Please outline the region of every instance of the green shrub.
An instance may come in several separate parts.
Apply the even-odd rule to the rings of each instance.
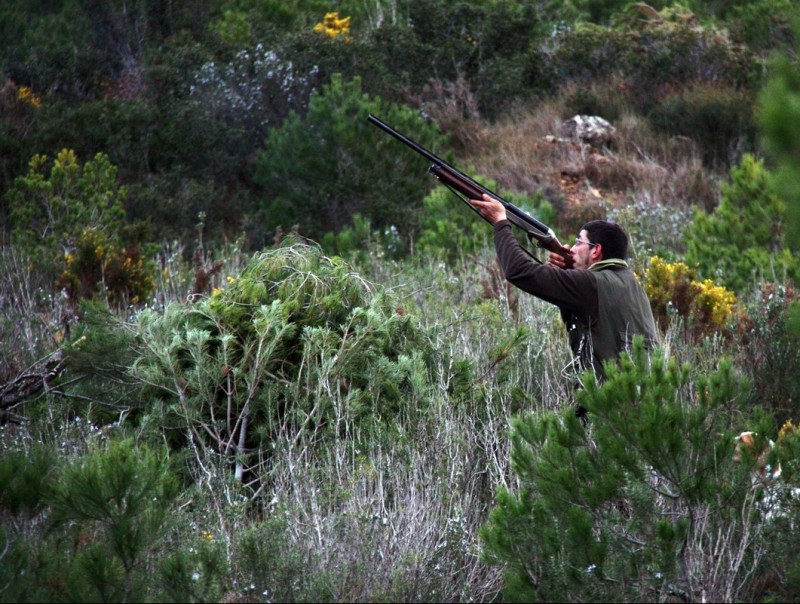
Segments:
[[[37,154],[30,161],[28,174],[17,178],[13,187],[7,194],[10,201],[12,225],[11,231],[13,242],[41,252],[43,260],[51,262],[75,245],[86,227],[101,229],[110,239],[118,238],[125,218],[124,203],[126,191],[117,183],[117,170],[103,153],[81,165],[74,151],[63,149],[51,163],[46,156]]]
[[[755,458],[735,463],[733,434],[741,430],[746,417],[742,410],[748,399],[728,361],[706,377],[693,376],[688,365],[681,367],[658,351],[649,358],[639,341],[619,367],[609,365],[607,380],[600,386],[591,376],[577,398],[589,411],[589,425],[585,425],[570,411],[561,414],[529,415],[515,419],[512,437],[512,464],[521,484],[516,492],[502,490],[488,524],[481,530],[488,558],[505,567],[505,595],[511,601],[649,601],[659,599],[659,594],[677,594],[690,601],[701,596],[728,601],[747,596],[742,586],[757,563],[760,546],[755,537],[765,518],[757,513],[750,485]],[[770,425],[753,421],[752,430]]]
[[[615,28],[584,24],[559,32],[548,47],[543,46],[532,50],[526,64],[526,82],[534,90],[544,92],[568,83],[584,87],[612,77],[623,82],[622,92],[632,107],[645,114],[658,105],[665,93],[678,90],[697,82],[709,82],[735,90],[753,88],[758,82],[758,63],[755,56],[745,48],[731,43],[712,28],[703,29],[678,16],[672,18],[668,17],[643,23],[635,17],[632,24],[622,24]]]
[[[572,3],[580,13],[582,18],[590,22],[599,24],[608,23],[611,19],[620,15],[631,4],[626,0],[574,0]],[[654,8],[660,8],[664,2],[658,0],[649,2],[648,5]]]
[[[286,230],[298,224],[301,235],[319,239],[327,232],[335,233],[352,224],[355,213],[369,218],[373,229],[382,230],[393,226],[405,237],[414,232],[419,208],[430,181],[424,174],[425,160],[369,123],[366,118],[371,112],[429,149],[435,150],[443,144],[443,138],[417,114],[410,109],[387,105],[362,93],[360,77],[347,82],[337,76],[319,93],[313,94],[305,117],[294,112],[280,128],[271,131],[265,149],[258,157],[255,179],[271,195],[262,210],[267,231],[281,226]]]
[[[791,37],[790,19],[795,3],[790,0],[754,0],[743,2],[693,0],[689,4],[698,15],[708,15],[727,29],[733,39],[744,44],[758,52],[767,52],[791,47]]]
[[[777,164],[774,178],[777,189],[788,204],[787,211],[786,231],[787,239],[796,251],[800,246],[800,165],[800,76],[800,65],[787,54],[778,55],[770,66],[771,77],[759,95],[757,112],[759,124],[763,132],[766,149]],[[800,49],[800,11],[796,11],[794,26],[794,57]]]
[[[696,272],[682,262],[668,263],[657,257],[650,258],[645,275],[645,288],[655,317],[662,331],[666,331],[675,315],[687,321],[688,325],[695,337],[700,337],[712,333],[720,333],[726,331],[731,325],[737,301],[733,293],[708,279],[701,281],[696,279]]]
[[[369,219],[357,213],[353,217],[353,225],[345,228],[338,232],[325,234],[322,239],[322,248],[329,254],[341,255],[346,258],[363,263],[370,257],[375,260],[380,260],[386,258],[398,259],[404,257],[408,251],[408,239],[402,237],[398,230],[393,225],[381,231],[372,230]]]
[[[0,461],[0,479],[3,489],[2,507],[10,522],[3,531],[4,559],[0,574],[3,579],[0,593],[3,601],[141,601],[160,596],[158,583],[153,581],[150,572],[171,521],[178,484],[165,453],[127,440],[93,441],[86,444],[84,453],[62,464],[54,455],[57,451],[40,444],[33,445],[31,451],[5,451]]]
[[[101,292],[114,304],[143,303],[153,290],[153,262],[146,261],[134,246],[125,246],[124,238],[126,233],[124,204],[127,191],[117,182],[117,170],[103,153],[81,165],[73,151],[64,148],[50,165],[46,156],[36,155],[31,161],[28,175],[16,179],[14,188],[7,193],[12,210],[12,238],[15,243],[26,248],[37,262],[40,270],[52,279],[54,285],[65,289],[74,302]]]
[[[711,168],[729,165],[737,160],[742,148],[747,149],[753,147],[755,135],[754,123],[751,110],[753,103],[747,91],[723,88],[717,84],[711,85],[701,84],[680,90],[673,94],[668,94],[659,101],[652,111],[649,119],[657,130],[672,136],[685,136],[694,140],[701,151],[705,164]]]
[[[317,246],[302,245],[287,239],[282,247],[256,255],[240,275],[223,290],[216,290],[210,297],[168,306],[161,312],[146,310],[137,315],[136,332],[142,343],[131,372],[143,389],[139,399],[153,402],[143,422],[157,434],[163,433],[172,444],[182,445],[188,429],[192,442],[228,462],[239,479],[268,459],[271,444],[288,435],[312,434],[318,443],[356,432],[365,438],[374,430],[389,427],[406,408],[423,409],[431,397],[426,368],[431,361],[430,345],[411,317],[395,307],[388,295],[375,291],[340,259],[324,257]]]
[[[788,420],[800,421],[800,373],[796,370],[800,365],[800,331],[796,322],[797,311],[799,307],[795,288],[789,284],[765,282],[744,299],[743,312],[739,321],[737,337],[737,363],[752,381],[759,396],[758,404],[774,415],[779,425]]]
[[[364,246],[375,235],[371,230],[370,220],[358,213],[353,216],[353,225],[345,228],[336,233],[327,233],[322,240],[322,247],[328,254],[334,254],[346,257],[351,257],[355,254],[364,253],[368,253]]]
[[[482,115],[494,118],[530,93],[520,75],[525,54],[539,34],[549,35],[551,23],[575,14],[571,9],[558,2],[493,2],[471,0],[454,3],[433,2],[429,0],[408,0],[390,3],[384,0],[366,6],[356,2],[335,6],[341,16],[351,16],[352,40],[346,43],[310,32],[314,22],[323,18],[325,10],[307,20],[306,30],[284,36],[281,41],[282,51],[300,72],[307,73],[313,68],[318,70],[321,82],[327,82],[338,72],[346,81],[360,75],[366,92],[391,102],[402,103],[419,96],[431,79],[446,82],[466,81],[475,93]]]
[[[44,531],[43,526],[48,513],[54,487],[59,475],[59,463],[54,448],[40,444],[33,444],[28,447],[9,447],[5,441],[0,456],[0,507],[4,520],[0,528],[0,540],[3,546],[3,562],[0,566],[0,600],[8,602],[35,602],[52,601],[57,590],[47,584],[48,575],[53,569],[39,552]],[[64,559],[64,554],[50,551],[50,557],[54,560]],[[61,583],[61,578],[54,572],[51,577],[55,583]]]
[[[0,509],[12,516],[20,516],[35,517],[46,504],[52,485],[54,465],[53,460],[53,451],[43,447],[35,447],[31,450],[3,450],[0,465]],[[7,543],[12,540],[7,533],[5,537]]]
[[[551,24],[572,14],[569,7],[557,2],[481,2],[469,1],[450,4],[423,0],[412,0],[408,5],[409,19],[417,46],[421,49],[423,62],[408,66],[409,73],[428,73],[442,81],[455,82],[461,77],[466,81],[476,96],[481,114],[491,119],[497,117],[517,100],[530,94],[522,77],[523,58],[539,34],[549,35]]]
[[[739,165],[732,169],[730,182],[722,186],[722,197],[719,207],[710,215],[698,209],[685,234],[687,247],[686,262],[695,267],[703,278],[711,278],[738,292],[752,286],[759,276],[769,279],[797,278],[798,264],[789,249],[784,247],[782,226],[786,218],[786,205],[775,192],[763,162],[746,153]]]
[[[13,68],[17,82],[34,83],[38,90],[59,90],[62,95],[85,99],[95,93],[94,85],[106,77],[117,66],[109,48],[102,48],[92,34],[92,12],[87,10],[79,3],[65,3],[58,5],[46,5],[33,1],[24,1],[0,8],[0,54],[3,58],[2,70]]]
[[[151,592],[162,601],[179,602],[202,602],[221,601],[229,585],[230,573],[222,543],[215,542],[207,533],[202,533],[200,538],[170,543],[178,548],[170,548],[166,555],[159,556],[157,563],[158,573],[155,580],[151,584],[152,588]]]
[[[239,536],[236,543],[237,555],[237,572],[245,586],[245,591],[251,592],[255,602],[267,599],[278,602],[330,602],[336,600],[331,592],[332,578],[322,567],[317,553],[304,551],[293,542],[285,521],[277,513],[274,518],[253,524]]]
[[[143,446],[137,446],[131,441],[110,441],[106,446],[90,452],[66,468],[56,488],[53,506],[53,521],[58,525],[67,525],[78,539],[82,537],[88,541],[87,546],[77,553],[73,567],[75,573],[66,577],[70,590],[80,590],[74,595],[96,593],[102,598],[126,601],[140,598],[136,592],[147,588],[147,576],[141,563],[164,533],[178,486],[163,452],[159,453]]]

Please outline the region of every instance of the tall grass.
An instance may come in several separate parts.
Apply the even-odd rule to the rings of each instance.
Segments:
[[[262,453],[258,473],[249,485],[235,481],[227,461],[186,439],[181,470],[185,488],[173,510],[170,535],[138,571],[152,581],[148,593],[153,599],[167,593],[194,600],[223,598],[228,601],[496,601],[502,588],[502,569],[483,562],[478,534],[494,504],[498,488],[516,489],[518,481],[510,465],[510,422],[514,416],[563,408],[572,404],[571,382],[565,371],[571,357],[557,309],[504,285],[487,229],[486,243],[477,255],[460,255],[449,265],[415,253],[401,262],[389,259],[377,249],[353,259],[353,269],[376,288],[392,292],[400,312],[410,315],[429,335],[434,352],[425,407],[406,405],[385,429],[367,428],[352,415],[333,376],[319,375],[317,384],[331,400],[339,437],[320,448],[315,430],[279,430]],[[561,203],[560,227],[569,230],[595,213],[614,216],[631,231],[637,265],[655,248],[675,250],[680,241],[680,218],[690,205],[711,203],[716,193],[713,177],[702,171],[695,152],[677,150],[681,142],[660,139],[620,107],[615,124],[622,140],[614,150],[596,151],[547,139],[567,116],[559,103],[549,103],[492,128],[477,129],[469,148],[478,150],[466,160],[507,190],[544,191]],[[8,377],[59,344],[61,317],[69,310],[62,299],[48,294],[31,267],[11,248],[0,248],[0,302],[2,306],[3,370]],[[81,455],[96,444],[125,433],[153,441],[152,426],[121,421],[93,425],[90,405],[67,404],[53,393],[44,392],[23,409],[29,422],[0,431],[1,453],[47,446],[57,452],[54,468]],[[166,246],[158,258],[157,288],[150,306],[159,309],[192,296],[204,296],[237,276],[247,261],[235,246],[213,254],[201,248],[189,262],[181,244]],[[664,336],[665,354],[693,364],[698,372],[713,368],[731,349],[723,337],[712,337],[695,347],[676,321]],[[164,569],[177,551],[196,555],[211,548],[218,554],[184,572],[188,582],[166,581]],[[46,544],[44,517],[4,532],[7,543]],[[573,184],[571,200],[563,196],[563,178]],[[131,320],[131,308],[119,310],[122,320]],[[69,556],[55,545],[50,554]]]
[[[268,592],[292,600],[368,601],[482,601],[494,599],[501,587],[500,570],[481,561],[478,528],[486,521],[498,485],[515,486],[508,453],[509,420],[516,412],[549,409],[570,403],[561,373],[569,359],[556,310],[528,296],[486,286],[498,277],[492,249],[487,247],[478,257],[462,258],[453,267],[434,263],[420,256],[401,263],[371,257],[358,269],[378,287],[392,290],[402,308],[431,334],[436,360],[428,377],[432,386],[425,409],[404,407],[389,430],[363,429],[342,399],[333,378],[320,375],[320,386],[332,397],[340,438],[320,450],[314,430],[280,431],[263,455],[259,479],[249,488],[232,480],[230,468],[211,452],[188,443],[186,467],[191,480],[172,519],[173,531],[168,549],[197,550],[201,533],[210,534],[222,554],[213,569],[229,599],[243,600]],[[51,393],[45,393],[27,406],[30,422],[2,433],[4,451],[43,445],[59,450],[59,465],[78,458],[98,443],[132,431],[141,438],[152,439],[152,425],[92,424],[90,408],[78,402],[68,405]],[[197,268],[175,251],[165,257],[154,297],[156,307],[186,300]],[[27,297],[11,301],[19,335],[41,328],[41,313],[29,313]],[[300,560],[304,579],[284,584],[286,577],[258,570],[268,564],[287,572]],[[36,544],[46,539],[41,525],[31,525],[12,538]],[[225,267],[210,284],[219,287],[241,259],[235,252],[222,259]],[[253,547],[252,535],[267,535],[280,545],[270,553]],[[470,383],[454,384],[454,362],[469,365]],[[156,569],[168,554],[157,548],[147,563]],[[7,271],[4,277],[9,288],[20,280],[19,272]]]

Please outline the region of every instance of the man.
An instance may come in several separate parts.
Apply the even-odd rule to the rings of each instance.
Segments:
[[[573,267],[566,269],[566,258],[551,252],[547,264],[537,263],[524,251],[514,236],[503,205],[489,195],[483,195],[483,200],[469,200],[493,226],[495,247],[507,280],[518,288],[559,307],[568,332],[569,344],[574,355],[573,366],[579,371],[592,368],[599,381],[603,379],[603,363],[617,359],[620,353],[628,348],[635,335],[642,335],[649,346],[656,345],[659,336],[648,298],[625,261],[628,249],[628,238],[623,229],[616,224],[600,220],[592,221],[584,225],[573,246],[569,246]],[[586,411],[578,407],[577,414],[583,416]]]

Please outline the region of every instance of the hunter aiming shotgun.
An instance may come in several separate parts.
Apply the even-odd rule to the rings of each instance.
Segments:
[[[565,257],[567,266],[571,266],[571,252],[561,244],[552,230],[526,212],[475,181],[444,160],[402,134],[375,116],[369,114],[368,121],[380,128],[433,163],[428,170],[433,174],[471,209],[483,217],[478,210],[467,200],[472,199],[482,199],[483,194],[487,194],[495,198],[505,207],[509,221],[526,233],[530,241],[535,241],[538,246]]]

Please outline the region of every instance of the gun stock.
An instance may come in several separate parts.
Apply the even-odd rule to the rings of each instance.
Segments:
[[[572,258],[570,250],[564,247],[551,229],[523,210],[477,182],[428,150],[399,132],[375,116],[369,115],[367,120],[408,146],[431,162],[429,170],[436,178],[446,186],[459,194],[459,198],[471,209],[483,217],[477,209],[467,200],[472,199],[481,199],[484,193],[495,198],[505,207],[509,221],[526,233],[530,240],[535,240],[537,245],[564,257],[568,267],[572,265]]]

